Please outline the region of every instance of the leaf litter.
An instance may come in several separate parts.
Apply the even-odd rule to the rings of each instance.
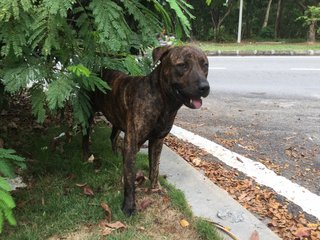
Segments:
[[[301,239],[312,240],[320,240],[320,222],[311,222],[307,220],[303,212],[301,212],[295,217],[288,209],[289,201],[279,201],[275,192],[268,188],[259,185],[251,179],[240,175],[236,170],[226,167],[220,162],[207,161],[205,160],[209,155],[208,153],[189,143],[179,139],[170,134],[165,138],[165,144],[175,151],[189,163],[197,169],[203,172],[211,181],[224,189],[236,200],[244,207],[253,213],[258,214],[260,219],[267,223],[267,226],[284,240],[297,240]],[[260,239],[253,232],[251,239]],[[234,145],[230,141],[227,141],[227,145]],[[280,170],[275,164],[273,168]],[[262,159],[268,162],[272,163],[267,159]]]

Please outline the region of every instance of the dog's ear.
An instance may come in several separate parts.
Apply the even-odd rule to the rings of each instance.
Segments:
[[[152,53],[153,61],[154,64],[163,58],[163,56],[164,56],[168,53],[171,48],[173,48],[172,46],[168,45],[164,46],[163,46],[155,48]]]

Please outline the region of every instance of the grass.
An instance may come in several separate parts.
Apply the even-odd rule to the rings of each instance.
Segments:
[[[300,43],[294,43],[272,42],[245,42],[240,44],[234,43],[224,43],[204,42],[195,42],[195,44],[203,50],[206,51],[219,51],[217,50],[226,51],[238,51],[236,50],[243,51],[273,51],[271,50],[280,51],[299,51],[316,50],[320,50],[320,42],[314,43],[316,44]]]
[[[15,215],[18,222],[18,227],[12,227],[5,225],[4,233],[0,236],[2,240],[29,240],[45,239],[56,240],[62,237],[68,239],[110,239],[114,240],[127,239],[221,239],[213,227],[203,226],[199,219],[193,217],[182,192],[176,189],[161,178],[162,185],[167,189],[167,193],[147,193],[144,186],[139,187],[141,191],[137,192],[137,205],[148,199],[153,202],[151,206],[129,218],[124,215],[121,210],[122,197],[122,158],[111,153],[111,148],[107,140],[110,133],[109,129],[101,125],[97,125],[93,134],[92,150],[95,157],[94,163],[90,163],[81,161],[80,136],[73,137],[70,143],[65,143],[63,138],[56,146],[56,150],[52,152],[51,140],[64,130],[58,127],[35,133],[31,131],[24,131],[24,136],[18,134],[1,136],[9,142],[23,155],[28,156],[28,171],[21,174],[29,186],[25,189],[21,189],[13,194],[17,204]],[[107,203],[112,212],[112,221],[121,221],[127,225],[127,229],[114,231],[111,235],[102,237],[99,232],[98,223],[105,218],[106,214],[100,205],[102,203]],[[147,172],[148,162],[146,155],[138,155],[136,167]],[[93,190],[95,196],[88,196],[83,193],[83,188],[76,185],[84,183]],[[187,228],[182,228],[179,224],[179,219],[188,219],[191,225]],[[19,143],[19,148],[13,145]]]

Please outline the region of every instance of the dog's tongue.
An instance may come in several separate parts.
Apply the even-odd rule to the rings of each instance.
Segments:
[[[199,109],[202,105],[202,100],[200,99],[191,99],[192,105],[193,105],[195,109]]]

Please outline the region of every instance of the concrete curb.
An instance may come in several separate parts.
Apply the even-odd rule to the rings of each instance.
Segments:
[[[276,50],[264,51],[252,50],[254,51],[241,51],[243,50],[227,51],[218,50],[214,51],[205,51],[208,57],[209,56],[320,56],[320,50],[311,50],[291,51],[280,51]]]
[[[226,227],[230,227],[233,234],[237,236],[241,240],[249,240],[251,235],[255,230],[258,232],[260,240],[276,240],[281,239],[263,223],[231,197],[227,192],[214,184],[206,177],[190,165],[187,162],[166,146],[164,146],[161,156],[160,165],[160,174],[167,176],[167,180],[177,188],[183,191],[190,206],[195,216],[206,218],[218,223]],[[232,239],[227,236],[223,239]]]

